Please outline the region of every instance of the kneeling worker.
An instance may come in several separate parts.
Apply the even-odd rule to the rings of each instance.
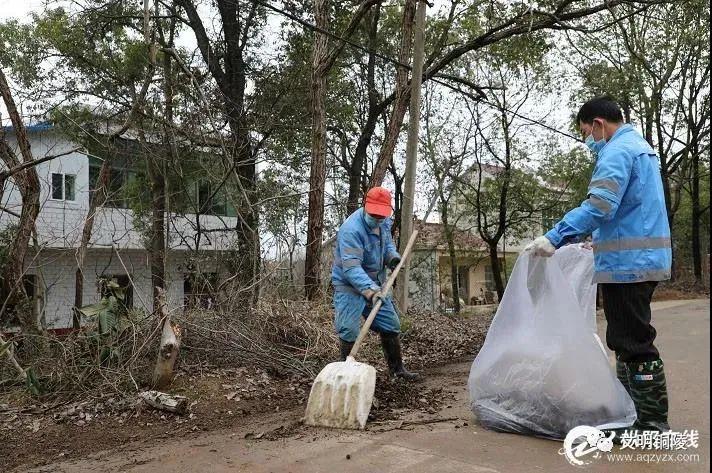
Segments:
[[[378,299],[382,299],[382,305],[372,324],[371,329],[379,333],[385,358],[391,376],[412,380],[418,379],[420,375],[405,370],[402,359],[400,341],[400,322],[390,295],[381,293],[381,288],[386,280],[386,268],[394,269],[402,259],[391,238],[392,211],[390,191],[382,187],[374,187],[368,191],[364,206],[353,213],[344,221],[338,230],[332,270],[332,281],[334,289],[335,325],[340,341],[341,359],[345,360],[354,344],[360,329],[360,318],[366,317]]]

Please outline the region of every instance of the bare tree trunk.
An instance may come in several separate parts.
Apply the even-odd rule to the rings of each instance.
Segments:
[[[700,181],[699,158],[699,154],[697,150],[693,148],[692,153],[692,184],[691,188],[692,218],[691,225],[693,268],[696,285],[700,286],[703,284],[702,273],[702,257],[701,252],[700,229],[702,213],[700,202]]]
[[[374,133],[380,115],[369,112],[368,117],[360,136],[354,155],[349,174],[349,191],[347,203],[347,214],[351,214],[361,206],[362,184],[364,174],[367,155],[367,151]]]
[[[328,38],[325,34],[315,33],[312,61],[311,113],[312,117],[312,140],[310,181],[305,268],[305,295],[308,300],[313,300],[321,297],[321,263],[324,205],[324,191],[326,175],[326,117],[324,100],[326,92],[326,76],[323,70],[323,63],[327,56]],[[328,26],[328,5],[327,0],[314,0],[314,13],[317,27],[326,30]]]
[[[667,215],[670,229],[672,234],[674,223],[674,216],[672,201],[672,195],[670,181],[670,177],[667,165],[663,156],[661,156],[661,175]],[[672,255],[671,275],[671,279],[675,281],[677,272],[675,267],[676,259],[676,252],[673,244],[671,249]]]
[[[148,156],[148,167],[151,181],[152,199],[152,222],[150,248],[151,274],[153,293],[153,311],[157,314],[164,297],[166,286],[166,230],[165,226],[167,209],[166,200],[166,165],[165,160],[169,157],[175,164],[177,160],[173,130],[173,98],[172,57],[166,53],[163,57],[164,87],[164,141],[165,149],[153,156]],[[173,30],[171,29],[169,42],[167,47],[173,48]]]
[[[73,328],[77,330],[80,326],[80,315],[79,310],[83,305],[83,297],[84,277],[83,273],[88,246],[93,231],[94,221],[97,212],[106,201],[111,165],[113,161],[113,153],[116,151],[112,148],[105,156],[94,188],[94,192],[89,195],[89,207],[82,231],[82,235],[79,248],[77,249],[76,256],[77,268],[75,274],[75,296],[73,318]]]
[[[347,214],[351,214],[358,209],[360,205],[362,174],[366,160],[368,147],[374,134],[376,125],[382,111],[378,103],[378,92],[375,81],[375,67],[376,57],[375,53],[378,39],[378,22],[380,18],[380,2],[373,10],[370,20],[368,41],[369,53],[367,69],[368,106],[366,122],[361,132],[354,155],[349,176],[349,191],[347,203]]]
[[[30,239],[35,228],[35,224],[40,208],[40,182],[35,166],[30,166],[14,175],[14,180],[17,184],[21,195],[22,207],[17,231],[5,265],[2,269],[2,275],[4,288],[8,295],[8,302],[13,303],[26,297],[23,281],[25,258],[27,254]],[[33,161],[30,143],[23,123],[16,106],[4,72],[0,68],[0,92],[11,119],[22,158],[22,163],[29,163]],[[21,164],[14,153],[5,140],[4,132],[0,130],[0,157],[9,170]],[[24,332],[29,333],[42,332],[38,322],[34,317],[34,311],[27,317],[19,317]]]
[[[498,300],[501,300],[505,289],[504,283],[501,272],[501,267],[500,262],[498,256],[498,242],[492,241],[487,243],[489,249],[490,263],[492,270],[495,286],[498,296]]]
[[[401,213],[399,233],[401,241],[408,242],[413,232],[416,176],[420,123],[421,91],[421,83],[424,58],[426,1],[418,1],[416,9],[414,31],[414,45],[412,65],[412,78],[410,84],[409,120],[405,156],[406,160],[404,176],[403,197],[403,205]],[[409,298],[410,261],[406,258],[398,276],[395,295],[402,313],[407,313]]]
[[[305,265],[305,295],[308,300],[313,300],[321,296],[321,263],[324,205],[324,191],[326,175],[326,117],[324,100],[326,93],[326,77],[347,41],[341,40],[328,52],[328,35],[321,33],[315,33],[312,61],[311,113],[312,117],[312,140],[309,202]],[[365,0],[359,6],[341,36],[346,39],[353,34],[362,19],[373,5],[381,0]],[[315,0],[314,7],[316,26],[323,31],[328,30],[329,14],[328,0]]]
[[[451,280],[451,286],[453,297],[453,306],[455,313],[459,313],[461,309],[459,294],[458,275],[456,256],[456,251],[454,239],[454,232],[449,223],[448,202],[444,197],[442,189],[440,189],[441,215],[441,219],[447,244],[450,262]],[[438,185],[442,187],[442,183]]]
[[[244,105],[247,80],[248,65],[245,61],[245,49],[249,40],[249,31],[256,25],[255,4],[244,22],[238,14],[239,4],[234,0],[215,0],[222,23],[222,38],[217,46],[221,53],[216,52],[194,2],[190,0],[176,0],[176,4],[184,9],[188,19],[188,23],[195,35],[199,50],[209,72],[219,88],[222,99],[222,105],[230,131],[229,145],[223,145],[223,151],[232,161],[231,172],[235,174],[240,197],[236,206],[237,216],[236,233],[238,246],[236,267],[237,281],[240,286],[240,309],[247,309],[255,303],[259,293],[258,279],[260,264],[259,220],[256,206],[256,160],[251,146],[249,122]],[[217,134],[217,125],[213,123],[213,126]],[[198,85],[198,92],[204,97]]]
[[[410,92],[408,85],[408,68],[399,65],[397,69],[395,91],[395,100],[384,139],[377,162],[374,167],[370,182],[371,187],[381,185],[393,155],[403,123],[405,114],[409,104]],[[398,58],[399,64],[409,64],[413,38],[413,29],[417,0],[406,0],[404,7],[401,31],[401,42]]]
[[[166,302],[165,291],[161,288],[154,288],[155,297],[154,302],[155,306],[154,311],[159,318],[163,321],[159,350],[156,363],[154,367],[153,380],[153,386],[160,389],[165,387],[171,384],[173,377],[174,369],[179,353],[181,341],[181,328],[171,322],[171,318],[168,312]]]
[[[79,329],[81,320],[79,310],[83,305],[84,270],[86,257],[97,211],[103,206],[107,199],[111,166],[116,153],[115,142],[131,125],[138,111],[142,106],[152,80],[155,67],[156,48],[150,33],[149,20],[148,1],[144,1],[144,38],[148,60],[146,75],[140,91],[133,101],[132,107],[124,124],[107,138],[107,151],[101,166],[93,194],[89,198],[89,206],[84,223],[79,247],[76,253],[77,268],[75,275],[75,296],[73,316],[73,329]]]
[[[404,176],[399,176],[396,168],[392,163],[389,170],[394,183],[393,195],[394,199],[394,206],[392,232],[396,246],[399,247],[402,240],[400,231],[402,219],[403,193]]]

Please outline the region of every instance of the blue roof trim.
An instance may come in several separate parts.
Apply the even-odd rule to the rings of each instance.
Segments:
[[[46,131],[54,128],[54,125],[48,122],[43,122],[32,125],[26,126],[27,132],[37,132]],[[4,132],[13,132],[15,127],[11,126],[3,126],[2,128]]]

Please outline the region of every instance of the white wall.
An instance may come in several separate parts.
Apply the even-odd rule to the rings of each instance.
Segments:
[[[36,166],[41,184],[40,211],[36,222],[40,245],[51,248],[70,248],[79,246],[83,226],[89,206],[89,158],[82,152],[75,152]],[[113,245],[126,249],[144,249],[142,235],[135,229],[133,212],[128,209],[107,208],[100,209],[96,217],[90,246],[109,248]],[[212,232],[202,236],[201,250],[226,249],[233,245],[236,235],[231,229],[235,228],[237,221],[236,217],[221,217],[209,215],[200,215],[201,227],[205,229],[227,229],[223,232]],[[35,159],[68,151],[77,147],[54,130],[30,132],[31,149]],[[169,246],[174,249],[190,249],[178,235],[182,235],[189,243],[195,240],[195,215],[180,216],[173,214],[169,219]],[[75,202],[51,200],[51,173],[71,174],[76,176],[75,190],[76,198]],[[0,205],[19,214],[21,210],[21,196],[11,178],[7,183]],[[17,221],[16,217],[0,210],[0,229]],[[8,142],[21,160],[14,136],[8,132]]]
[[[47,328],[66,328],[72,325],[72,307],[74,303],[76,260],[72,250],[45,250],[38,256],[28,258],[26,272],[37,276],[40,287],[39,291],[44,300],[43,317]],[[153,311],[150,265],[146,251],[120,250],[121,261],[113,250],[90,250],[87,260],[83,293],[83,304],[88,305],[99,301],[99,294],[97,284],[99,277],[128,274],[122,265],[123,262],[133,283],[133,300],[134,308]],[[170,310],[179,310],[183,305],[183,288],[184,276],[187,272],[185,265],[186,252],[178,252],[170,256],[167,262],[167,275],[166,288],[167,302]],[[202,268],[207,271],[211,268]]]

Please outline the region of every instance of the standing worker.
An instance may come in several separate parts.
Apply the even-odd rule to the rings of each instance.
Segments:
[[[414,380],[419,378],[418,374],[407,371],[403,365],[400,341],[400,322],[390,295],[381,293],[381,288],[386,280],[386,268],[393,270],[401,260],[391,236],[392,218],[391,192],[383,187],[374,187],[367,192],[364,207],[357,210],[348,217],[339,228],[336,241],[332,271],[332,281],[334,289],[335,325],[340,341],[341,360],[345,360],[354,344],[359,333],[361,317],[366,317],[378,299],[382,300],[382,305],[373,322],[371,329],[379,333],[390,375],[408,380]]]
[[[535,239],[526,247],[537,256],[551,257],[556,249],[567,243],[574,242],[592,233],[595,264],[594,282],[600,283],[607,325],[606,339],[608,347],[615,352],[617,376],[632,398],[636,407],[637,419],[633,430],[669,431],[667,389],[662,360],[654,343],[656,331],[651,324],[650,302],[657,283],[670,278],[672,258],[670,232],[660,172],[659,158],[642,136],[629,124],[624,124],[620,106],[608,96],[587,101],[579,110],[576,120],[588,147],[597,158],[587,198],[579,207],[570,211],[546,234]]]

